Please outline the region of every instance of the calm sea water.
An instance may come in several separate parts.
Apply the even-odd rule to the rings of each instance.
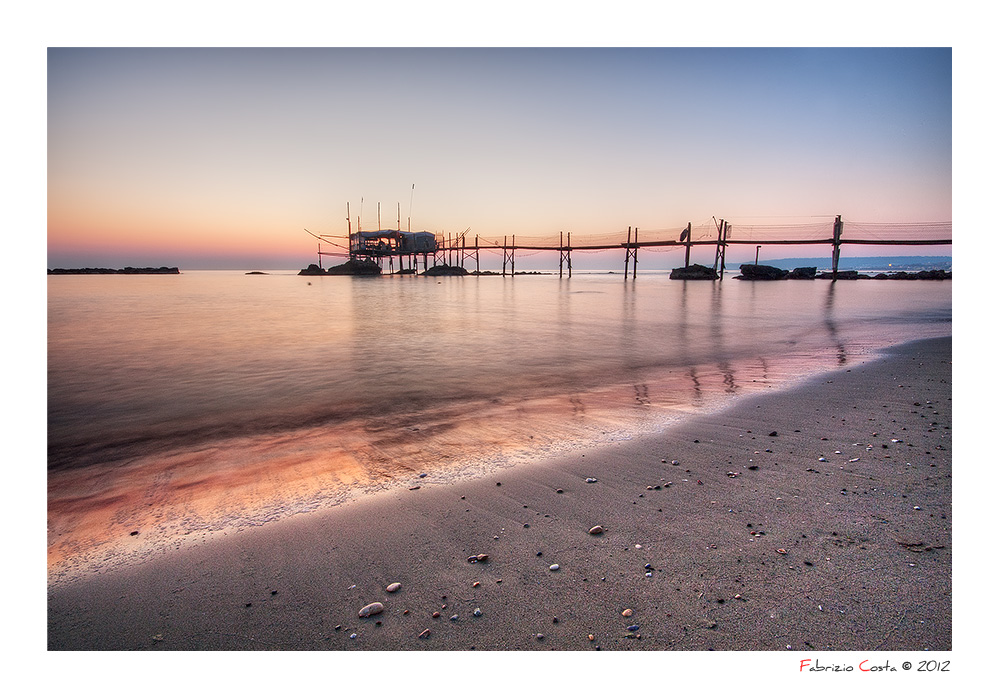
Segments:
[[[61,276],[48,278],[48,421],[50,562],[65,561],[101,545],[114,544],[123,530],[158,532],[161,538],[235,524],[254,524],[380,483],[543,452],[573,441],[610,439],[649,430],[687,411],[707,409],[722,400],[862,358],[891,343],[951,333],[951,282],[913,281],[678,282],[656,273],[625,281],[621,275],[424,278],[303,278],[290,271],[248,276],[240,272],[190,272],[173,276]]]

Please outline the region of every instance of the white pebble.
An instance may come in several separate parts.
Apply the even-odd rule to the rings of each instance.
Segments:
[[[551,571],[555,571],[559,570],[560,566],[557,564],[553,564],[549,566],[549,568]]]

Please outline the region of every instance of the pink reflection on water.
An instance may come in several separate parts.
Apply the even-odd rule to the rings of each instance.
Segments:
[[[186,450],[152,454],[117,464],[104,464],[53,472],[49,474],[48,559],[50,578],[56,580],[147,557],[165,549],[202,541],[207,537],[339,503],[366,491],[419,484],[432,487],[435,482],[479,475],[491,469],[553,455],[575,445],[601,443],[651,432],[688,413],[711,411],[734,397],[779,386],[806,374],[836,366],[841,349],[821,355],[773,357],[675,369],[651,374],[638,383],[605,386],[587,391],[520,399],[516,397],[463,402],[389,419],[348,420],[332,426],[205,442]]]

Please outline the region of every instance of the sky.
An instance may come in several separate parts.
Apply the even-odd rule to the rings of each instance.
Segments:
[[[863,224],[952,221],[952,52],[951,48],[50,48],[47,52],[47,262],[49,267],[166,265],[192,269],[297,269],[316,260],[316,241],[306,233],[346,235],[348,206],[352,229],[401,228],[500,239],[509,235],[525,241],[571,231],[575,243],[635,227],[671,238],[688,223],[710,226],[714,217],[749,226],[801,223],[832,227],[835,216]],[[773,257],[822,255],[828,250],[811,247],[773,250]],[[904,254],[950,254],[950,249],[911,247]]]

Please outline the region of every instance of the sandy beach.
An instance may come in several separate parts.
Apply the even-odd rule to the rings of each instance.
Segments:
[[[691,417],[659,434],[499,471],[478,480],[447,483],[428,478],[331,508],[236,532],[124,568],[48,587],[48,650],[512,650],[853,651],[952,650],[951,337],[904,344],[883,357],[780,390],[747,396],[722,412]],[[360,618],[359,611],[376,602],[381,612]]]

